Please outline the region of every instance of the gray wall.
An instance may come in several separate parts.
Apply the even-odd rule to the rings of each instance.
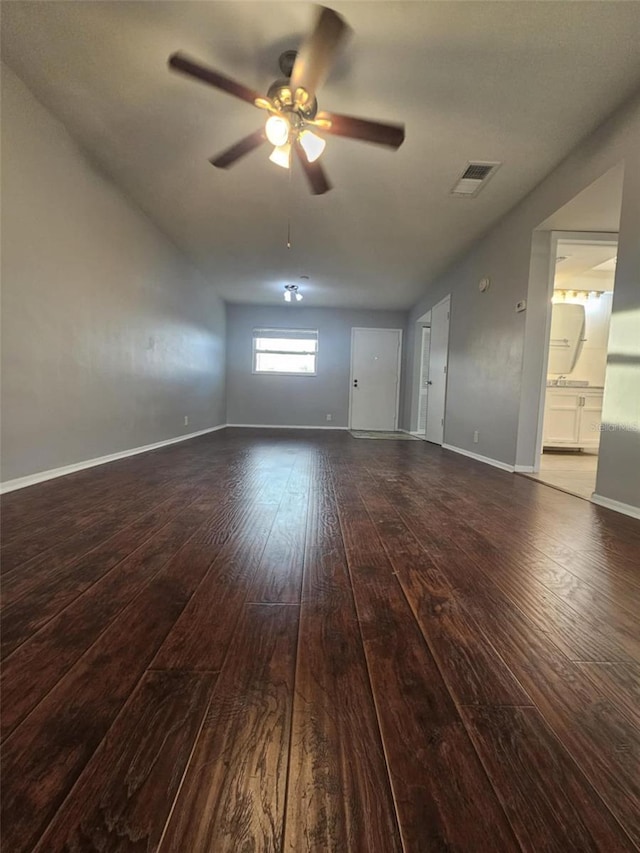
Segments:
[[[606,375],[603,420],[606,431],[601,434],[596,494],[640,508],[640,126],[635,147],[627,153],[616,270],[613,299]]]
[[[45,110],[8,68],[2,67],[2,365],[2,481],[7,480],[155,442],[225,423],[224,357],[225,315],[222,301],[179,252],[111,183],[94,171],[58,121]]]
[[[227,422],[232,424],[298,425],[303,426],[348,426],[351,334],[352,327],[378,328],[403,328],[407,319],[404,312],[309,308],[298,306],[269,307],[229,304],[227,308]],[[317,329],[319,335],[318,372],[316,376],[294,376],[256,375],[252,373],[252,329],[261,327]],[[333,419],[329,425],[326,420],[326,413],[332,413]]]
[[[608,369],[604,420],[632,427],[607,431],[602,437],[597,493],[614,500],[640,507],[640,443],[638,401],[640,385],[640,359],[630,351],[632,339],[640,341],[639,285],[640,217],[640,97],[636,97],[575,149],[552,173],[459,260],[427,288],[424,298],[410,312],[406,329],[403,426],[407,427],[415,419],[416,395],[415,331],[417,318],[448,293],[452,294],[449,371],[446,416],[445,443],[510,464],[531,462],[534,448],[531,431],[520,425],[522,442],[518,443],[519,421],[537,413],[544,346],[545,292],[528,290],[531,268],[546,261],[532,256],[533,231],[547,218],[610,168],[625,160],[622,210],[612,323],[612,358],[626,366],[617,368],[619,382]],[[492,279],[488,293],[480,295],[477,284],[484,275]],[[515,303],[528,297],[527,312],[515,314]],[[480,443],[473,444],[473,430],[480,431]],[[616,346],[625,350],[616,355]]]

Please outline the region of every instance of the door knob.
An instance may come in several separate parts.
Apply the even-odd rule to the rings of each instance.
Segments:
[[[431,385],[433,384],[431,380],[427,380],[427,384],[426,382],[427,385]]]
[[[357,388],[358,386],[358,380],[356,379],[354,379],[353,383],[353,387]]]

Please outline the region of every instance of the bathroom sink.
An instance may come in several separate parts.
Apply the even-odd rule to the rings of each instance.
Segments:
[[[547,380],[547,386],[568,387],[589,387],[589,382],[585,380],[572,380],[561,379],[557,380]]]

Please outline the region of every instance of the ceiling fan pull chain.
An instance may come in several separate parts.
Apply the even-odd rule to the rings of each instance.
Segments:
[[[290,165],[288,177],[287,204],[287,249],[291,249],[291,220],[292,198],[292,176],[293,170]]]

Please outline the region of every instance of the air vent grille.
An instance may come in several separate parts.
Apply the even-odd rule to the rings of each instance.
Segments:
[[[485,179],[493,169],[493,165],[475,164],[470,164],[463,174],[461,179],[466,180],[468,179],[481,181]]]
[[[501,164],[498,162],[490,162],[486,161],[480,162],[477,161],[468,163],[451,191],[453,195],[469,197],[474,197],[493,175],[497,170]]]

